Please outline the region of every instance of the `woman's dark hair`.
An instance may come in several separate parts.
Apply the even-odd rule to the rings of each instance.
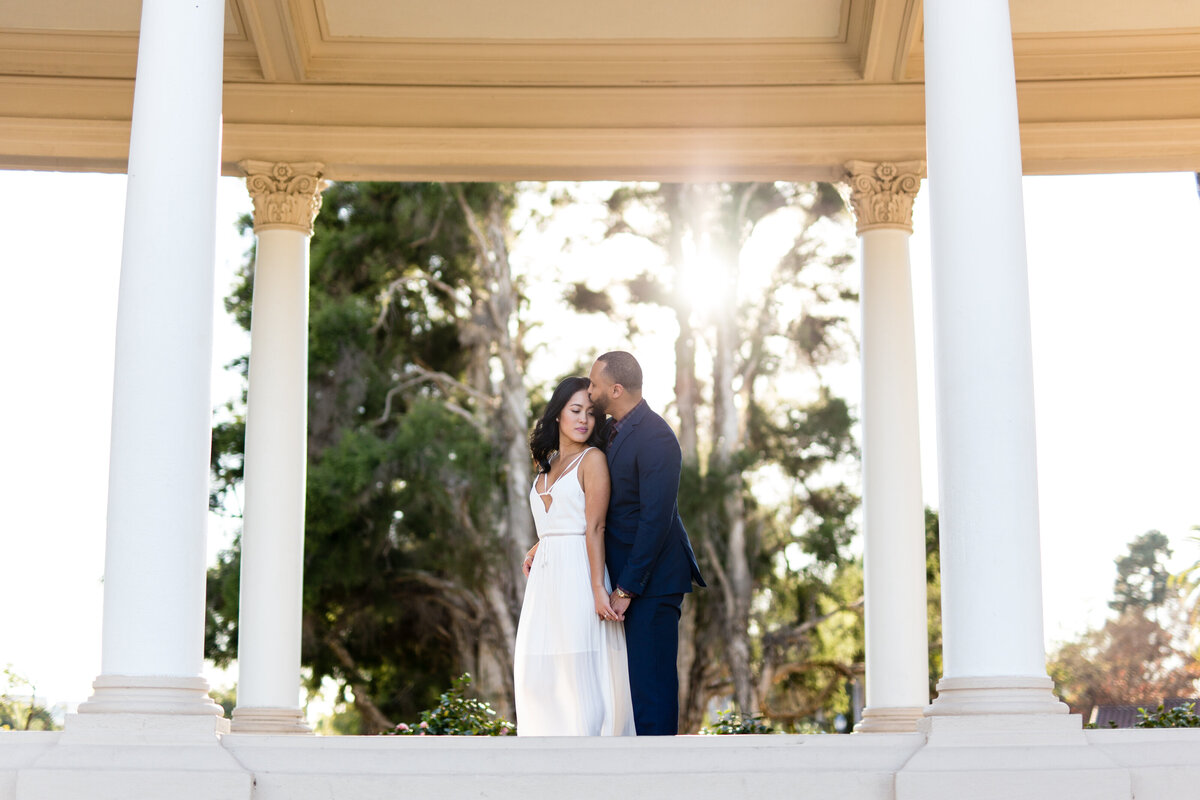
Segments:
[[[589,378],[581,377],[568,377],[558,385],[547,404],[543,413],[536,423],[530,438],[530,449],[541,474],[549,471],[550,456],[558,450],[560,439],[558,419],[570,398],[581,390],[586,390],[590,384]],[[598,419],[586,444],[604,450],[606,439],[607,421]]]

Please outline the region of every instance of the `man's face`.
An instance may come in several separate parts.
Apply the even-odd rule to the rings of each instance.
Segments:
[[[614,384],[607,377],[604,362],[596,361],[592,366],[589,376],[588,394],[598,419],[608,414],[609,403]]]

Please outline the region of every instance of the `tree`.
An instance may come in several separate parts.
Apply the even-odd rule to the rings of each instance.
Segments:
[[[507,270],[507,219],[514,188],[488,184],[363,183],[334,185],[326,192],[313,237],[310,299],[308,480],[306,502],[302,660],[314,690],[327,676],[337,682],[342,699],[352,698],[364,733],[393,728],[392,720],[433,705],[447,676],[470,671],[483,694],[507,709],[512,704],[511,649],[518,607],[516,564],[532,533],[513,497],[517,485],[528,491],[529,461],[513,457],[524,448],[527,402],[519,376],[522,356],[515,318],[520,298]],[[236,543],[209,573],[207,655],[221,665],[236,657],[239,556]],[[244,420],[236,403],[213,434],[214,508],[222,508],[240,483]],[[248,328],[252,261],[226,307]]]
[[[942,652],[941,594],[940,571],[940,519],[936,511],[926,507],[924,515],[926,542],[926,573],[927,619],[929,666],[929,694],[931,698],[937,695],[936,685],[942,674],[943,665]]]
[[[1114,588],[1114,598],[1108,605],[1121,616],[1130,610],[1148,611],[1160,607],[1166,600],[1170,575],[1164,563],[1172,554],[1167,536],[1156,530],[1151,530],[1135,539],[1129,546],[1129,553],[1116,559],[1117,576]]]
[[[1200,669],[1194,659],[1178,646],[1175,634],[1136,610],[1132,610],[1096,629],[1087,630],[1078,640],[1061,645],[1049,661],[1049,671],[1062,698],[1073,711],[1088,719],[1096,705],[1137,705],[1151,707],[1166,698],[1193,696]]]
[[[309,477],[306,534],[303,659],[313,687],[330,677],[355,708],[336,722],[375,732],[432,704],[448,676],[470,671],[481,694],[505,714],[511,711],[512,646],[522,583],[516,556],[530,541],[526,334],[543,319],[531,315],[509,256],[513,208],[525,197],[549,195],[540,188],[466,184],[339,184],[327,191],[313,242],[310,330]],[[842,477],[854,464],[850,409],[828,387],[820,371],[852,347],[844,312],[855,299],[841,278],[850,257],[823,239],[845,227],[841,198],[829,185],[755,184],[621,186],[608,203],[609,237],[638,236],[660,246],[664,263],[623,285],[629,304],[578,284],[569,294],[579,308],[623,316],[634,338],[645,308],[671,308],[677,324],[675,410],[684,454],[680,507],[714,588],[685,605],[680,658],[683,730],[697,730],[712,697],[732,695],[750,711],[767,704],[788,721],[849,709],[845,682],[862,670],[861,568],[848,551],[857,498]],[[235,658],[238,557],[236,546],[210,574],[208,654],[220,663]],[[214,507],[230,506],[241,477],[242,420],[236,403],[214,433]],[[742,259],[760,224],[780,213],[792,214],[793,234],[765,271]],[[692,307],[699,251],[716,254],[704,280],[717,280],[729,307]],[[229,308],[249,324],[249,266]]]
[[[825,240],[844,218],[844,205],[836,189],[826,184],[751,183],[747,184],[673,184],[622,186],[609,198],[607,237],[633,236],[658,246],[662,262],[628,283],[630,336],[638,334],[637,304],[669,308],[677,324],[674,405],[684,463],[680,494],[681,510],[711,588],[685,603],[680,661],[682,729],[696,729],[712,696],[729,693],[742,713],[756,714],[770,694],[778,699],[804,674],[825,670],[830,676],[799,711],[772,701],[772,713],[791,719],[812,714],[861,663],[861,583],[835,581],[840,567],[853,567],[845,550],[854,532],[848,521],[859,500],[834,471],[854,457],[849,408],[821,380],[820,367],[843,357],[851,340],[844,315],[845,305],[855,299],[841,278],[850,256]],[[760,225],[777,213],[790,213],[794,226],[789,243],[773,262],[751,262],[746,250]],[[578,284],[569,297],[581,310],[611,313],[620,306],[604,293]],[[810,656],[822,649],[821,637],[848,612],[853,622],[829,641],[855,643],[817,664]],[[782,380],[806,388],[806,400],[779,387]],[[757,488],[771,485],[779,498],[763,502]]]
[[[0,670],[0,730],[57,730],[58,726],[55,722],[49,708],[38,701],[35,687],[29,680],[14,671],[12,665],[7,665]]]
[[[1178,589],[1183,595],[1183,602],[1187,611],[1189,623],[1195,628],[1200,626],[1200,559],[1199,559],[1176,575],[1171,576],[1170,583],[1172,587]],[[1195,544],[1200,544],[1200,537],[1190,537],[1189,541]],[[1192,530],[1200,531],[1200,526],[1193,526]],[[1200,659],[1200,647],[1195,655]]]
[[[1152,706],[1165,698],[1193,695],[1200,666],[1184,648],[1186,625],[1182,624],[1180,593],[1169,585],[1164,562],[1170,555],[1167,538],[1158,531],[1150,531],[1130,541],[1128,554],[1116,559],[1117,576],[1114,582],[1114,600],[1108,604],[1117,614],[1098,629],[1089,629],[1079,639],[1062,644],[1049,658],[1048,670],[1065,702],[1076,712],[1089,717],[1094,706],[1116,704]]]

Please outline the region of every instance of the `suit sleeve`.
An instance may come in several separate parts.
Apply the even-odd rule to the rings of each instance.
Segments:
[[[642,443],[636,456],[639,485],[640,515],[636,534],[629,557],[617,581],[618,586],[636,595],[642,594],[656,563],[670,541],[670,532],[676,509],[681,467],[681,450],[675,435],[663,424],[655,428],[652,436]]]

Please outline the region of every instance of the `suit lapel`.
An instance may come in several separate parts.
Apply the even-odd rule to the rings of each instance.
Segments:
[[[632,434],[634,430],[644,417],[648,410],[648,405],[643,401],[631,411],[627,419],[622,423],[615,439],[609,448],[607,453],[609,464],[613,464],[620,448],[623,444]]]

